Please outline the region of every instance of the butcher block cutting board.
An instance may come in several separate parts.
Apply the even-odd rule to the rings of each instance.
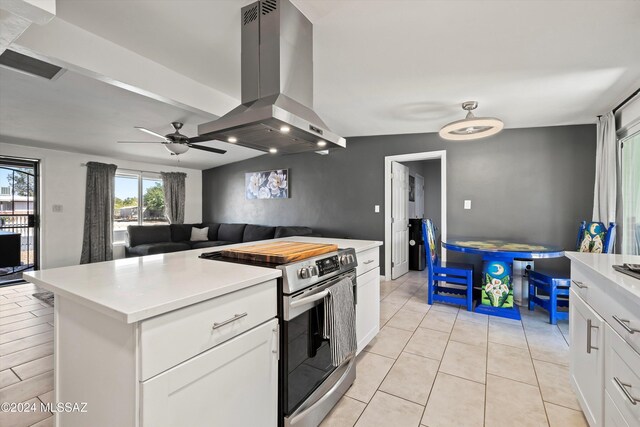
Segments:
[[[276,242],[249,246],[221,251],[222,256],[255,262],[260,262],[276,264],[286,264],[295,261],[306,259],[315,256],[337,251],[338,249],[337,245],[327,244],[307,243],[286,241],[288,242]]]

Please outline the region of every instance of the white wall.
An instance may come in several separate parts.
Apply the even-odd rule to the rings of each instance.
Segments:
[[[125,160],[10,144],[0,142],[0,155],[12,156],[40,160],[41,232],[40,265],[44,269],[78,264],[81,252],[84,217],[86,170],[81,164],[91,161],[116,164],[120,168],[161,172],[187,172],[186,187],[185,223],[196,223],[202,221],[202,174],[200,170],[190,169],[130,161]],[[63,212],[52,212],[52,204],[63,205]]]

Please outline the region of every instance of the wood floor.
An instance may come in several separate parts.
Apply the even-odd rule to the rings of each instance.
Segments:
[[[27,402],[36,404],[37,411],[20,413],[0,412],[0,427],[53,426],[53,417],[50,412],[40,412],[40,402],[47,403],[51,401],[53,392],[53,308],[33,297],[32,294],[40,291],[34,284],[21,284],[0,288],[0,402]]]

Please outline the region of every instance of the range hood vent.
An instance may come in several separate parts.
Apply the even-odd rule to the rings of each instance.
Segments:
[[[0,65],[16,70],[23,73],[51,80],[58,77],[63,70],[62,68],[46,62],[8,49],[6,49],[0,56]]]
[[[333,133],[313,110],[313,30],[311,22],[288,0],[260,0],[241,9],[241,100],[242,104],[220,118],[198,126],[198,135],[267,152],[277,152],[283,154],[343,148],[347,145],[345,139]]]

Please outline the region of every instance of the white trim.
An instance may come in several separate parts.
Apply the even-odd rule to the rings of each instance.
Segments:
[[[437,151],[414,153],[390,156],[385,156],[384,172],[385,176],[384,184],[385,228],[384,248],[385,258],[385,273],[384,280],[391,280],[391,181],[391,164],[393,161],[402,162],[440,159],[441,163],[441,240],[446,242],[447,232],[447,194],[446,175],[446,149]],[[446,262],[446,251],[442,251],[441,260]]]

